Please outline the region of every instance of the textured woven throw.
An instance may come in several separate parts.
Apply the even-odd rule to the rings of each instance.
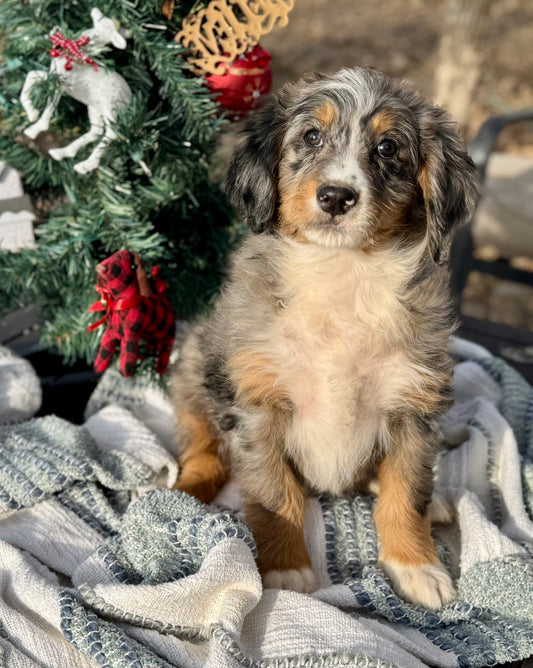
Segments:
[[[263,588],[255,564],[255,543],[242,515],[237,485],[230,482],[209,507],[184,494],[169,491],[178,474],[172,450],[173,417],[163,390],[142,378],[124,380],[114,368],[105,373],[88,404],[83,427],[54,416],[32,418],[40,402],[38,379],[30,366],[0,347],[0,502],[0,665],[15,667],[84,668],[89,666],[128,667],[254,667],[275,668],[333,666],[401,667],[438,666],[482,667],[525,658],[533,654],[533,390],[513,369],[478,346],[454,338],[451,349],[456,361],[454,406],[441,422],[445,439],[437,470],[437,489],[454,503],[457,518],[451,525],[434,529],[437,550],[455,579],[459,598],[437,612],[403,602],[377,565],[378,546],[372,519],[374,500],[370,497],[308,499],[305,533],[320,588],[313,596]]]

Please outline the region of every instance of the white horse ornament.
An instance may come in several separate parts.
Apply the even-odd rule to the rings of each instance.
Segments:
[[[112,19],[105,17],[99,9],[93,8],[90,15],[93,22],[93,28],[87,30],[76,40],[68,40],[56,31],[50,37],[54,47],[51,52],[52,60],[49,73],[38,70],[30,71],[27,76],[20,97],[23,108],[32,124],[24,132],[28,137],[35,139],[39,133],[48,130],[50,122],[63,92],[87,106],[90,125],[89,131],[63,148],[50,149],[49,155],[56,160],[75,157],[81,148],[102,137],[87,159],[74,165],[74,169],[81,174],[88,173],[97,167],[107,144],[117,137],[111,126],[116,118],[116,109],[127,106],[132,96],[131,90],[123,77],[115,72],[107,72],[93,60],[82,52],[81,48],[91,42],[91,53],[100,53],[105,45],[110,44],[122,50],[126,47],[126,39],[117,29]],[[40,115],[30,99],[30,90],[37,81],[47,78],[52,73],[60,75],[60,90],[54,95]]]

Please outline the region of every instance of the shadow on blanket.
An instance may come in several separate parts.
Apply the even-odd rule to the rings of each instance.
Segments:
[[[230,666],[402,666],[484,666],[519,660],[533,654],[533,390],[513,369],[478,346],[454,338],[451,349],[456,359],[454,407],[441,422],[445,439],[456,446],[442,451],[437,470],[437,488],[453,501],[458,517],[452,526],[434,529],[440,557],[454,575],[460,598],[436,613],[400,600],[376,564],[378,549],[372,519],[372,497],[309,499],[306,514],[306,536],[321,589],[311,596],[276,590],[263,590],[255,565],[253,537],[242,518],[237,487],[229,483],[210,508],[183,494],[168,491],[178,475],[172,451],[173,417],[164,393],[141,378],[131,382],[112,369],[103,376],[88,403],[83,427],[55,416],[33,418],[41,403],[39,382],[31,366],[5,348],[0,349],[0,664],[11,666]]]

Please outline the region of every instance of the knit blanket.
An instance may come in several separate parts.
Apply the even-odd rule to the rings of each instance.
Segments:
[[[377,564],[379,548],[372,520],[373,497],[308,499],[305,533],[320,588],[312,595],[263,588],[255,563],[255,542],[242,514],[237,486],[230,481],[210,507],[170,488],[178,477],[173,453],[173,415],[163,390],[141,378],[126,381],[113,368],[104,374],[88,404],[85,424],[78,425],[54,416],[32,418],[40,403],[38,379],[28,363],[0,347],[0,664],[11,668],[48,667],[236,667],[365,666],[370,667],[487,666],[528,657],[533,653],[533,390],[513,369],[478,346],[454,338],[451,351],[455,358],[455,405],[441,420],[445,440],[436,471],[436,487],[452,501],[457,517],[451,525],[433,528],[438,552],[454,578],[459,597],[437,613],[401,600]]]

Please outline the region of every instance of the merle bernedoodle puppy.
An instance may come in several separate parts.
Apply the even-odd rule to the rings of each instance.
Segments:
[[[285,87],[247,122],[243,138],[230,164],[227,182],[228,197],[246,218],[251,231],[233,258],[230,273],[213,313],[195,325],[183,348],[171,382],[177,415],[181,473],[177,487],[209,503],[231,473],[239,482],[247,519],[257,542],[259,567],[265,586],[310,592],[316,585],[303,533],[304,501],[311,494],[347,495],[370,489],[378,494],[374,517],[381,547],[379,563],[403,598],[436,609],[455,596],[452,580],[439,560],[429,529],[434,465],[439,439],[437,421],[451,400],[452,364],[446,346],[454,325],[448,291],[448,254],[454,230],[472,215],[477,197],[475,170],[450,116],[421,96],[408,82],[396,82],[376,71],[353,67],[328,76],[311,75]]]

